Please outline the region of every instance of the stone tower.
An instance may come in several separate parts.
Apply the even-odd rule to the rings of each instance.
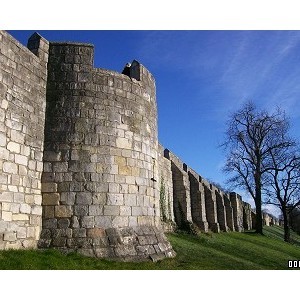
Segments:
[[[89,256],[118,258],[131,260],[174,256],[174,252],[163,234],[160,223],[157,151],[158,146],[157,133],[157,112],[155,82],[153,77],[146,68],[136,61],[126,67],[126,75],[93,67],[94,48],[91,44],[68,43],[50,43],[49,48],[44,154],[44,171],[42,177],[43,223],[39,247],[54,247],[68,251],[75,250]]]

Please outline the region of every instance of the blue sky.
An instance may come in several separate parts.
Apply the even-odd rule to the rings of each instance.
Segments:
[[[111,30],[101,31],[37,31],[49,41],[77,41],[95,44],[95,66],[120,72],[126,63],[136,59],[146,66],[156,79],[159,123],[159,141],[177,155],[187,164],[204,177],[224,185],[227,177],[220,171],[225,158],[219,146],[224,137],[225,123],[230,113],[240,108],[244,101],[251,100],[260,107],[272,110],[279,104],[291,118],[292,134],[299,138],[300,110],[298,103],[300,96],[300,31],[228,31],[199,30],[183,31],[137,31],[115,31]],[[22,43],[26,44],[28,37],[35,31],[8,31]]]

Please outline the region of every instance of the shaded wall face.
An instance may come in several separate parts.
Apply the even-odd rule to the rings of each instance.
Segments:
[[[41,205],[42,198],[41,193],[41,175],[43,168],[43,149],[46,96],[46,78],[47,72],[46,63],[48,47],[48,42],[37,37],[35,48],[37,54],[43,54],[39,58],[5,32],[0,31],[0,249],[36,247],[40,232],[42,210]]]
[[[226,209],[225,207],[223,195],[216,189],[214,189],[215,196],[216,198],[217,216],[218,221],[221,230],[226,231],[228,230],[226,216]]]
[[[252,216],[251,207],[249,203],[243,202],[243,227],[245,230],[249,230],[252,229]]]
[[[158,160],[159,177],[160,197],[160,218],[163,223],[164,229],[166,231],[172,231],[173,229],[174,216],[173,205],[173,183],[172,178],[171,161],[164,157],[163,149],[161,145],[159,145]]]
[[[155,87],[152,77],[144,67],[135,63],[135,69],[140,68],[142,82],[117,73],[93,68],[93,47],[86,45],[78,45],[50,44],[49,68],[47,96],[47,106],[43,184],[43,201],[44,217],[42,239],[43,246],[68,247],[76,247],[93,240],[105,237],[103,230],[110,228],[120,228],[146,225],[151,226],[159,223],[159,197],[157,151],[157,133]]]
[[[207,230],[208,232],[208,224],[206,218],[205,206],[204,193],[204,189],[202,183],[200,183],[196,176],[189,171],[190,188],[191,202],[191,209],[192,219],[195,224],[202,230],[206,232]]]
[[[188,207],[186,197],[186,188],[184,184],[184,179],[183,174],[177,166],[172,162],[171,163],[172,174],[173,186],[173,202],[174,218],[176,223],[179,228],[183,227],[187,221],[187,209]]]
[[[244,216],[243,207],[243,203],[240,196],[237,194],[233,192],[234,193],[230,193],[230,199],[233,210],[233,213],[235,230],[240,232],[241,231],[243,230]]]

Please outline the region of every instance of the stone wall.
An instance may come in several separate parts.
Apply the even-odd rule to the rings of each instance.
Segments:
[[[48,42],[35,33],[29,40],[27,49],[4,31],[0,31],[0,249],[23,248],[35,248],[40,235],[42,210],[41,179],[43,164],[44,123],[45,119],[47,62],[48,56]]]
[[[198,174],[173,153],[158,144],[157,131],[157,112],[155,80],[148,70],[136,60],[125,67],[122,73],[97,68],[93,66],[94,45],[77,43],[50,43],[36,33],[29,38],[28,49],[2,30],[0,36],[0,232],[0,249],[39,247],[43,248],[54,247],[66,252],[75,251],[90,256],[129,260],[159,259],[176,255],[163,232],[176,229],[193,230],[197,228],[204,232],[239,231],[252,228],[255,218],[250,206],[236,193],[226,194]],[[265,224],[277,224],[269,218],[265,216]]]
[[[208,230],[208,224],[206,216],[205,195],[204,191],[204,187],[202,183],[202,178],[195,171],[188,167],[188,171],[190,183],[191,204],[191,208],[192,220],[203,232],[207,232]]]
[[[251,206],[242,200],[241,196],[235,193],[227,194],[209,182],[188,166],[169,150],[164,148],[160,144],[159,151],[159,178],[169,190],[173,187],[173,209],[174,215],[172,219],[176,224],[179,229],[189,229],[192,223],[197,226],[201,231],[206,232],[210,230],[214,232],[240,231],[253,229],[252,225]],[[168,204],[166,199],[162,199],[161,203],[165,208]]]
[[[172,231],[175,229],[175,224],[174,213],[173,206],[174,208],[173,197],[173,184],[171,166],[171,161],[165,157],[165,150],[162,145],[158,144],[158,168],[159,172],[158,181],[158,185],[160,188],[160,211],[161,221],[165,232]]]
[[[158,169],[157,113],[155,85],[154,79],[147,69],[136,61],[133,61],[127,75],[93,67],[94,47],[88,44],[68,43],[50,43],[48,69],[47,96],[47,106],[45,131],[44,171],[42,179],[43,205],[43,227],[40,243],[40,247],[53,247],[68,250],[75,250],[86,255],[100,257],[143,258],[158,255],[173,256],[171,246],[163,235],[160,226],[160,215]]]

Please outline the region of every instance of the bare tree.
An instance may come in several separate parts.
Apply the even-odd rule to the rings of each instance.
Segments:
[[[269,169],[267,173],[266,183],[264,190],[267,196],[265,203],[274,205],[280,208],[282,213],[284,224],[284,241],[290,242],[290,220],[292,213],[296,207],[300,205],[300,154],[292,148],[287,150],[277,151],[271,151],[271,156],[273,167]]]
[[[289,127],[289,123],[284,113],[278,108],[274,113],[270,113],[264,110],[258,110],[252,102],[249,102],[244,104],[240,110],[232,114],[229,118],[227,129],[225,136],[225,141],[222,145],[226,151],[226,163],[224,169],[225,173],[233,173],[233,176],[227,181],[235,187],[241,188],[246,190],[254,200],[256,208],[256,232],[261,234],[263,233],[262,214],[262,188],[265,182],[266,174],[272,166],[271,152],[280,149],[288,148],[294,144],[287,136]]]

